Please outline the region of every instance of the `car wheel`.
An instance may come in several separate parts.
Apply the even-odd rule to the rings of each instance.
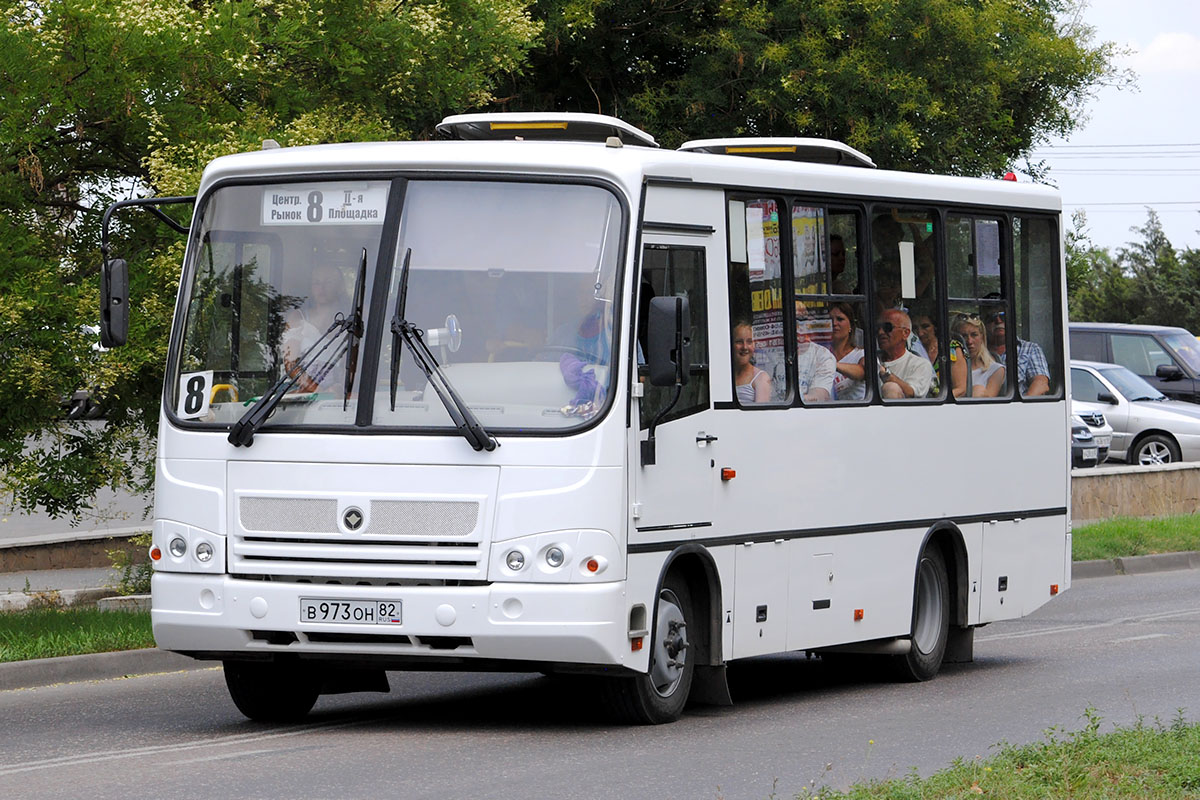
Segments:
[[[1132,451],[1130,462],[1134,464],[1147,465],[1173,463],[1180,461],[1181,457],[1179,446],[1171,437],[1161,434],[1150,434],[1139,440]]]

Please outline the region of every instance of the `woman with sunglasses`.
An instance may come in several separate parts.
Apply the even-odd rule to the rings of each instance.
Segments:
[[[918,308],[912,315],[915,332],[929,359],[935,370],[935,377],[933,387],[930,392],[931,397],[940,395],[939,358],[940,349],[938,332],[934,314],[926,308]],[[951,390],[954,397],[961,397],[969,391],[968,368],[963,346],[957,337],[951,337],[948,343],[949,349],[949,370],[951,378]]]
[[[976,314],[957,314],[955,320],[954,333],[961,336],[966,345],[971,371],[971,397],[996,397],[1003,391],[1005,376],[1005,367],[994,359],[987,346],[987,331],[982,319]]]

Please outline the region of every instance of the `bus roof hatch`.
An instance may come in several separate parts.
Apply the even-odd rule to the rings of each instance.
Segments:
[[[546,141],[571,141],[604,142],[615,135],[624,144],[648,147],[659,147],[651,135],[616,118],[604,115],[585,113],[554,112],[548,113],[499,112],[455,115],[446,117],[436,127],[438,137],[444,139],[473,140],[497,140],[520,139]]]
[[[697,140],[688,142],[679,147],[681,151],[736,155],[792,161],[841,165],[872,168],[876,166],[872,159],[863,153],[841,142],[818,138],[749,137],[741,138]]]

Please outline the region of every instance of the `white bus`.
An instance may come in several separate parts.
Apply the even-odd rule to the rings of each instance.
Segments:
[[[686,701],[729,702],[724,669],[731,660],[787,651],[868,653],[907,680],[931,679],[945,661],[970,661],[975,627],[1027,614],[1070,585],[1069,455],[1060,198],[1044,186],[883,171],[850,147],[820,140],[708,140],[665,152],[650,136],[608,116],[503,114],[448,117],[437,141],[277,148],[216,159],[206,170],[195,201],[168,358],[159,436],[152,557],[154,633],[160,648],[222,663],[233,702],[251,719],[299,719],[323,692],[386,690],[389,669],[491,669],[598,674],[611,706],[626,719],[657,724],[678,718]],[[126,338],[127,264],[108,257],[106,235],[102,317],[106,345]]]

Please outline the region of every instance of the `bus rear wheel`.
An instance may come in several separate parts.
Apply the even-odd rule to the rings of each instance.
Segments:
[[[225,661],[223,665],[226,684],[232,700],[240,712],[251,720],[263,722],[295,722],[304,718],[312,708],[320,694],[320,676],[312,669],[302,664],[283,664],[271,662]]]
[[[901,679],[913,681],[925,681],[934,677],[940,669],[945,654],[949,633],[950,599],[949,582],[945,560],[940,548],[931,544],[922,552],[918,566],[914,596],[914,606],[910,650],[904,655],[894,657],[896,670]]]
[[[694,673],[695,659],[689,639],[689,630],[694,630],[694,612],[687,584],[677,575],[672,574],[666,580],[659,591],[649,672],[632,677],[606,680],[606,698],[611,708],[625,721],[644,724],[661,724],[675,721],[680,717],[689,696]]]

